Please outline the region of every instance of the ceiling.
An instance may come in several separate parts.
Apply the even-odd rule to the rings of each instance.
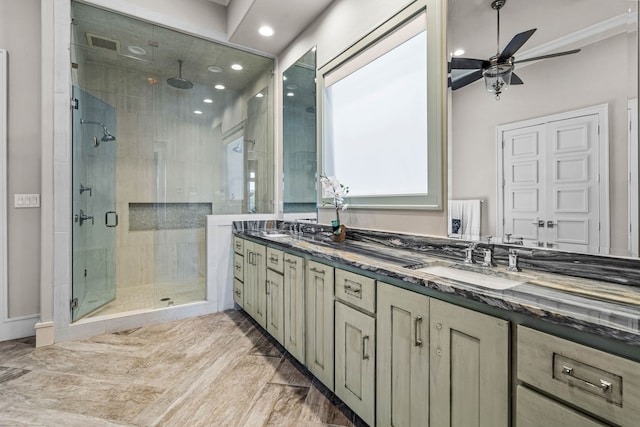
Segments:
[[[229,42],[275,56],[284,51],[295,39],[301,33],[335,0],[209,0],[215,3],[227,7],[227,36]],[[267,25],[273,28],[275,33],[270,37],[265,37],[258,34],[258,27]],[[228,19],[233,16],[233,21]]]
[[[573,38],[569,40],[566,35],[572,33],[588,32],[610,18],[627,14],[630,8],[634,13],[637,27],[637,0],[508,0],[500,12],[500,43],[499,50],[502,50],[515,34],[534,28],[538,29],[516,55],[516,60],[548,53],[578,48],[592,42],[593,38],[587,39],[587,34],[581,34],[582,41]],[[461,48],[465,50],[463,57],[470,58],[487,59],[496,54],[498,49],[496,41],[497,13],[491,7],[491,0],[448,0],[448,52]],[[626,31],[624,24],[618,26],[617,31]]]

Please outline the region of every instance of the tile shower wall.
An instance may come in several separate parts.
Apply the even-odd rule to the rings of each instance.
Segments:
[[[118,130],[116,148],[117,177],[116,182],[116,207],[119,217],[116,241],[116,284],[120,294],[131,294],[125,288],[173,282],[177,285],[200,283],[202,291],[197,299],[204,299],[204,279],[206,270],[204,221],[194,224],[189,228],[158,230],[151,224],[148,230],[135,229],[130,223],[129,204],[168,204],[211,203],[222,178],[214,166],[222,153],[220,127],[211,128],[210,122],[193,117],[189,103],[193,94],[162,84],[139,84],[147,77],[122,69],[89,63],[84,65],[86,77],[79,82],[88,91],[116,106]]]

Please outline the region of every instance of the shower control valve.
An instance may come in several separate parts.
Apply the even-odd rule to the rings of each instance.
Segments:
[[[94,225],[94,217],[92,216],[86,215],[82,209],[81,208],[80,213],[81,214],[76,214],[74,218],[74,221],[78,223],[81,228],[83,224],[83,223],[90,220],[92,225]]]

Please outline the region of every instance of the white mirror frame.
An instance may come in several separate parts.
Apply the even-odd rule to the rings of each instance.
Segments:
[[[427,114],[427,129],[428,161],[425,166],[428,171],[428,191],[426,195],[390,195],[378,197],[348,197],[346,201],[351,209],[357,208],[423,210],[442,210],[444,205],[443,200],[443,154],[446,125],[446,86],[445,29],[446,3],[433,0],[419,0],[414,2],[323,66],[318,69],[317,77],[318,147],[318,160],[320,174],[324,172],[322,155],[323,145],[322,131],[323,125],[323,95],[326,76],[403,26],[417,18],[426,20],[427,42]],[[318,195],[318,204],[320,208],[328,199],[323,199],[321,190]]]

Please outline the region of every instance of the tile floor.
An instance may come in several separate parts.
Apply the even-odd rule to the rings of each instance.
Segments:
[[[0,426],[263,426],[360,426],[364,424],[293,359],[242,311],[230,311],[130,330],[34,349],[34,338],[0,342]]]

